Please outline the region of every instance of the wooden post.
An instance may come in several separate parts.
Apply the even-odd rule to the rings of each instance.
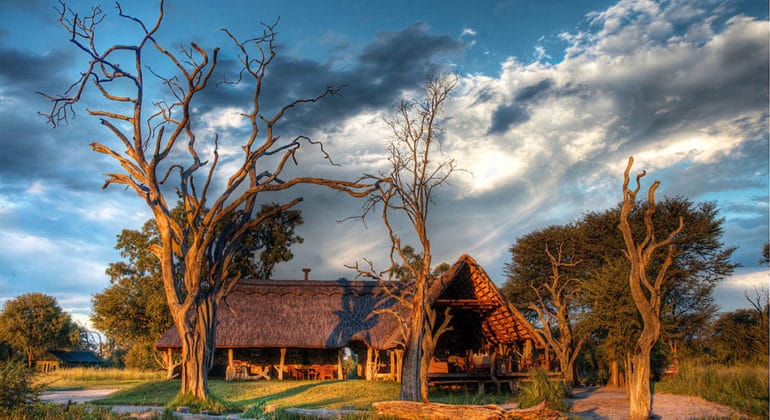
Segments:
[[[403,353],[404,353],[403,349],[397,349],[393,351],[396,353],[396,381],[401,384],[402,378],[403,357]]]
[[[338,349],[337,370],[337,379],[339,380],[343,380],[347,378],[343,376],[343,356],[344,350],[345,349],[342,348]]]
[[[283,375],[284,369],[285,357],[287,349],[285,348],[280,348],[280,356],[278,373],[278,377],[279,381],[283,381]]]
[[[234,366],[233,357],[233,349],[229,347],[228,352],[228,362],[226,370],[226,380],[229,381],[233,380],[235,378],[236,374]]]
[[[371,347],[367,347],[367,356],[365,368],[365,379],[368,381],[372,380],[372,351]]]
[[[395,350],[391,350],[390,353],[390,372],[389,379],[393,382],[396,378],[396,365],[395,354]]]

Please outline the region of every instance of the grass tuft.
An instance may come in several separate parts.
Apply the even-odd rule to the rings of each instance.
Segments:
[[[566,390],[562,381],[551,378],[546,370],[542,369],[537,369],[531,372],[530,377],[531,381],[523,383],[519,386],[519,402],[521,408],[525,408],[532,407],[544,401],[548,402],[550,408],[560,411],[567,411],[569,408],[565,400],[567,395]]]

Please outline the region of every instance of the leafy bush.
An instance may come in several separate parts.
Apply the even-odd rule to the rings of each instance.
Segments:
[[[33,384],[34,371],[27,368],[24,364],[17,362],[5,362],[0,365],[0,413],[7,412],[14,408],[23,407],[34,403],[37,399],[39,391]]]
[[[565,411],[569,408],[566,403],[565,399],[567,395],[564,385],[561,381],[551,379],[547,371],[543,369],[536,369],[530,373],[530,377],[531,381],[523,383],[519,386],[519,403],[521,408],[526,408],[534,406],[544,401],[548,403],[550,408],[561,411]]]
[[[728,366],[691,361],[682,364],[678,374],[665,378],[656,385],[655,392],[664,392],[688,395],[696,395],[710,401],[727,405],[746,414],[763,418],[768,418],[768,365],[752,365]]]

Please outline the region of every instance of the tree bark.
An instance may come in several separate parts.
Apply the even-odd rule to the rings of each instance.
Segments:
[[[406,401],[419,401],[423,398],[421,386],[424,382],[423,377],[427,377],[427,369],[422,369],[424,353],[423,348],[423,342],[425,334],[425,315],[420,304],[413,305],[410,333],[404,353],[401,378],[402,378],[399,399]],[[424,292],[423,288],[418,286],[414,298],[417,303],[424,299]]]
[[[644,214],[645,236],[641,242],[636,242],[628,219],[635,203],[636,196],[641,188],[640,179],[645,175],[645,171],[637,175],[635,189],[629,189],[630,173],[634,158],[630,157],[624,174],[623,190],[623,201],[619,226],[622,233],[626,249],[625,254],[630,263],[629,283],[631,295],[642,321],[642,331],[637,341],[637,346],[627,358],[627,373],[630,419],[646,419],[650,417],[652,404],[650,385],[650,376],[651,368],[650,357],[652,348],[660,336],[660,317],[662,289],[667,270],[673,262],[674,250],[672,243],[673,239],[684,227],[683,217],[679,216],[679,225],[662,241],[656,241],[653,219],[655,211],[655,192],[660,183],[655,180],[648,190],[647,207]],[[653,257],[657,250],[662,248],[668,249],[665,260],[659,267],[655,276],[648,276],[648,270],[654,263]]]
[[[199,303],[196,309],[196,315],[192,320],[184,319],[181,326],[177,325],[182,339],[181,394],[187,394],[204,401],[208,395],[208,372],[213,365],[214,359],[216,320],[216,304],[212,296],[205,296]]]

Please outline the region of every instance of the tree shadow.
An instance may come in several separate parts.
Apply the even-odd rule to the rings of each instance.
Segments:
[[[360,338],[370,346],[374,343],[375,336],[375,328],[379,325],[383,310],[391,310],[395,305],[397,301],[379,290],[381,286],[376,282],[352,282],[344,278],[337,281],[343,290],[339,308],[332,311],[337,318],[336,324],[326,341],[326,347],[331,348],[340,348],[348,346],[351,340]]]

